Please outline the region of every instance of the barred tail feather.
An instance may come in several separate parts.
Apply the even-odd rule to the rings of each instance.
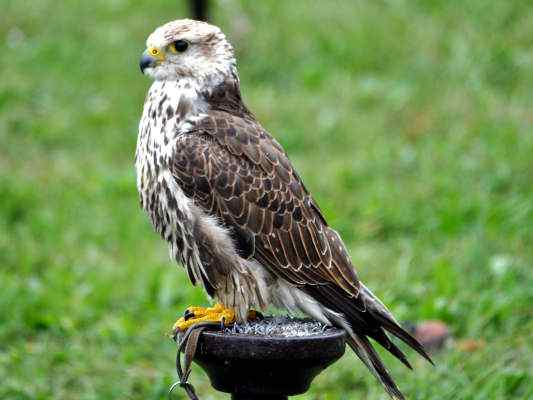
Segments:
[[[312,294],[323,306],[327,319],[334,325],[341,327],[347,331],[348,335],[347,343],[366,366],[381,383],[392,398],[403,400],[404,397],[369,340],[370,337],[393,355],[407,367],[413,369],[405,355],[390,339],[387,332],[398,338],[419,353],[432,364],[431,360],[421,344],[398,324],[392,315],[370,290],[361,283],[359,297],[348,297],[334,288],[325,286],[313,288]]]
[[[347,342],[358,357],[373,374],[382,384],[389,395],[394,399],[405,400],[405,398],[397,386],[392,377],[384,365],[379,356],[368,340],[365,336],[360,336],[350,331],[350,335]]]
[[[361,284],[361,294],[366,305],[368,311],[373,318],[382,328],[402,341],[418,353],[430,363],[435,365],[423,347],[412,335],[402,328],[389,311],[381,302],[365,285]],[[374,338],[381,344],[383,345],[380,340]],[[383,346],[388,350],[391,350],[387,346]]]
[[[345,319],[344,315],[327,310],[326,314],[333,324],[343,328],[348,334],[347,342],[357,356],[382,385],[390,396],[394,399],[404,400],[405,398],[397,386],[394,380],[384,365],[379,356],[368,339],[365,335],[356,333],[352,328],[352,323]],[[411,367],[403,353],[389,340],[392,350],[387,349],[393,354],[399,358],[406,366]],[[386,338],[386,334],[383,331],[383,334]],[[395,354],[397,351],[399,354]]]

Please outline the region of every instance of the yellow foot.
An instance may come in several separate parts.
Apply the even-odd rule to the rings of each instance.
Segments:
[[[233,310],[225,307],[218,303],[212,307],[205,308],[203,307],[188,307],[185,312],[183,317],[179,318],[175,323],[173,327],[174,332],[179,331],[185,331],[191,326],[201,322],[219,322],[224,325],[230,325],[236,321],[235,314]]]

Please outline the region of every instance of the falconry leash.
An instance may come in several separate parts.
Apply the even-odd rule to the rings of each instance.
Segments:
[[[191,326],[184,333],[176,332],[174,338],[177,344],[178,349],[176,359],[176,365],[179,381],[174,383],[169,390],[169,398],[170,400],[173,390],[178,386],[184,389],[187,395],[190,400],[199,400],[193,385],[188,381],[192,369],[192,364],[196,351],[199,339],[202,333],[207,330],[222,330],[224,327],[224,322],[202,322]],[[182,365],[182,352],[184,356]]]

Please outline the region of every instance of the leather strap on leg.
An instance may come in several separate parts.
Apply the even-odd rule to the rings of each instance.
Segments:
[[[174,389],[178,386],[184,389],[187,395],[190,400],[199,400],[199,399],[192,384],[188,382],[192,367],[192,362],[196,352],[198,341],[202,332],[206,330],[219,330],[223,329],[224,325],[223,323],[211,322],[200,322],[188,328],[183,334],[177,333],[174,338],[178,345],[178,348],[176,360],[176,365],[179,381],[174,383],[169,390],[169,397],[170,399]],[[181,358],[182,352],[184,356],[182,368]]]

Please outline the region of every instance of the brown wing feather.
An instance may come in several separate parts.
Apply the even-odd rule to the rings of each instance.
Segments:
[[[175,177],[187,195],[193,199],[208,212],[218,216],[228,228],[235,228],[252,235],[255,247],[253,255],[275,274],[297,285],[315,285],[336,284],[350,297],[358,296],[359,281],[342,242],[336,233],[328,227],[318,207],[304,186],[281,147],[259,124],[250,118],[241,118],[222,111],[213,111],[189,134],[181,135],[178,139],[172,170]]]

